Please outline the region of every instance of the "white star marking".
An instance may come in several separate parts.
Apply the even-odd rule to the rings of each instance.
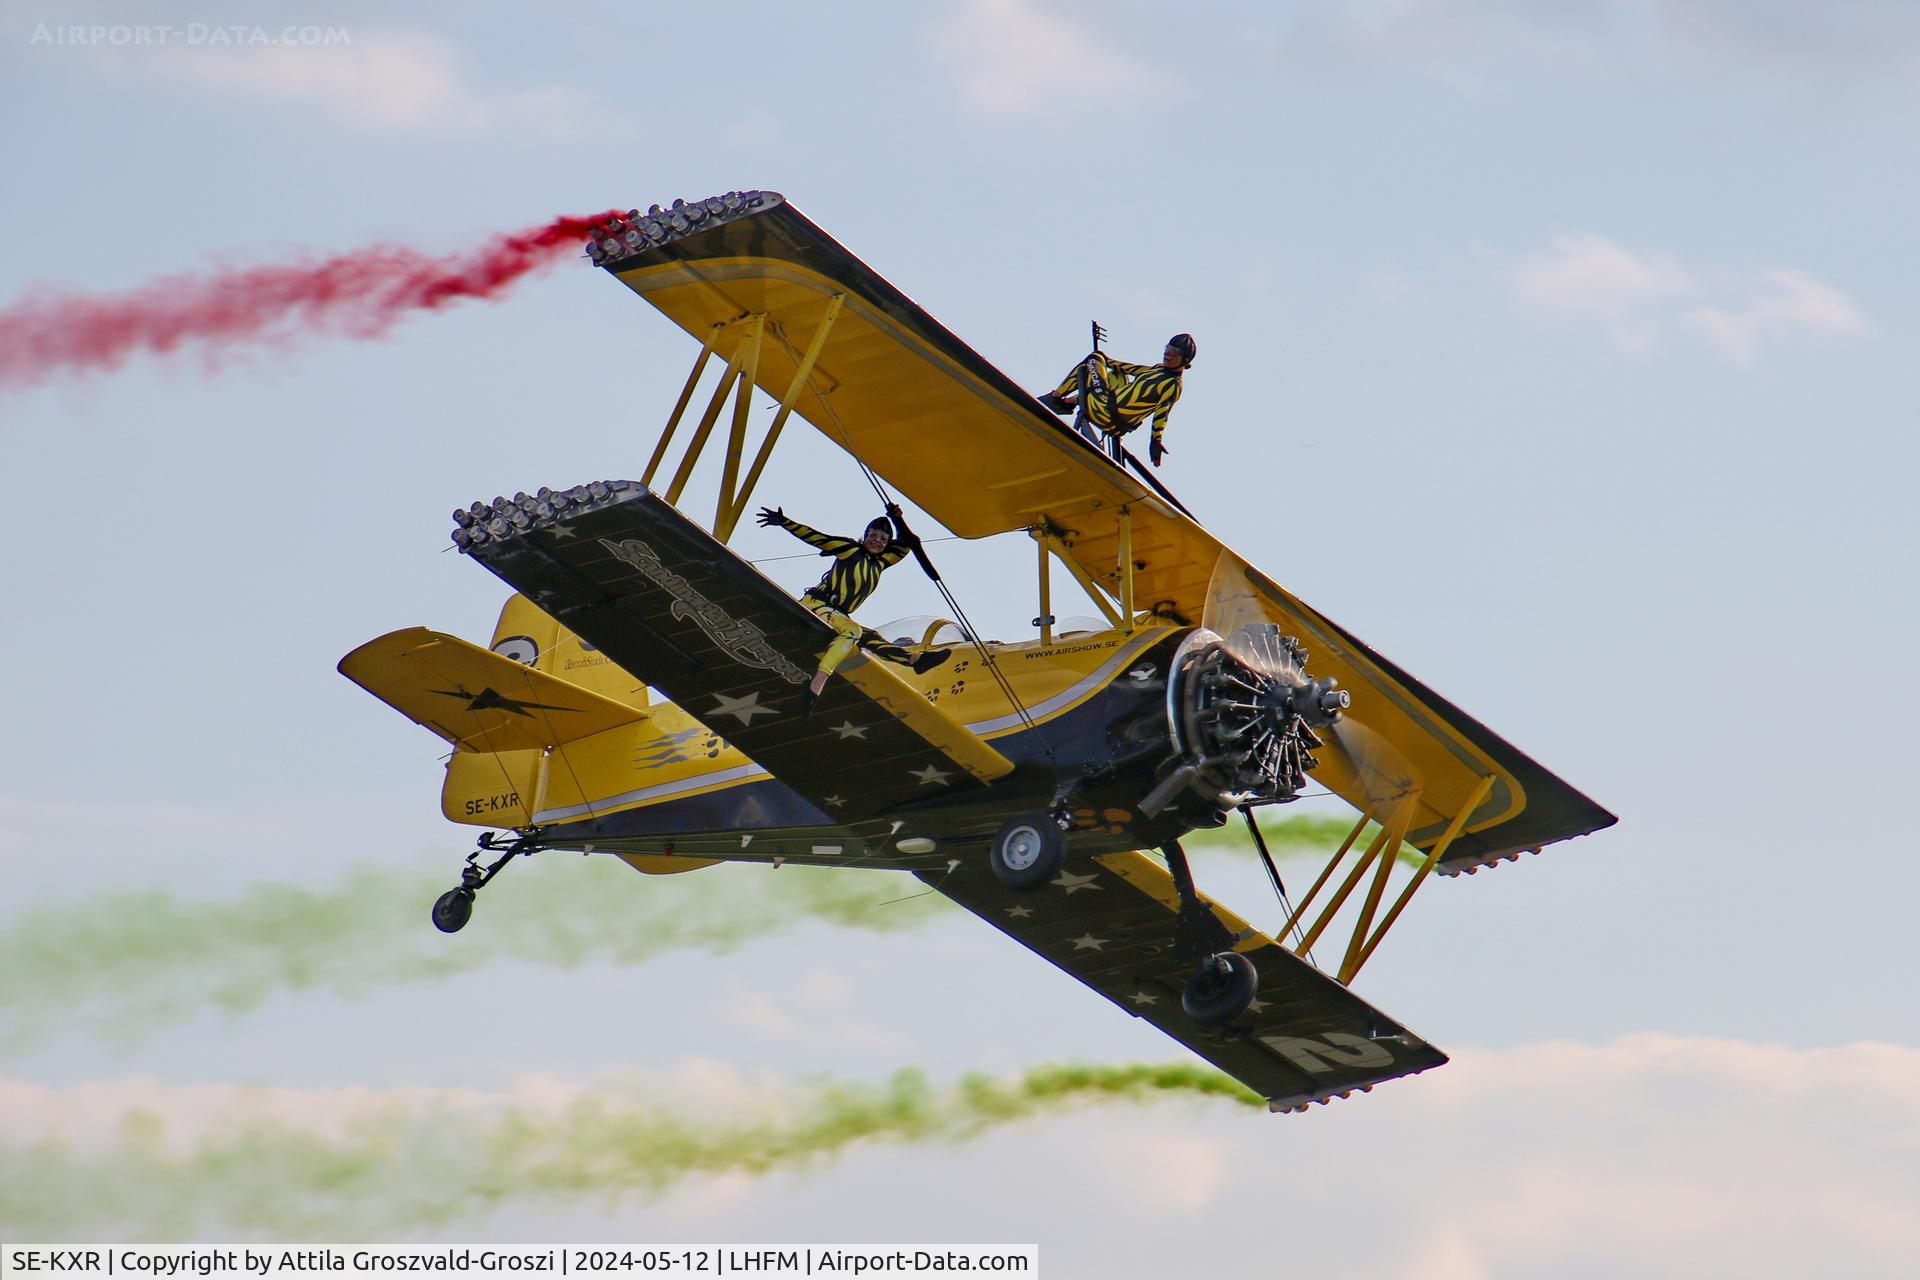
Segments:
[[[757,715],[775,716],[779,714],[771,708],[758,705],[759,692],[755,691],[739,699],[716,694],[717,704],[707,712],[709,718],[720,715],[732,715],[744,725],[750,725],[752,718]]]
[[[1250,1000],[1247,1006],[1247,1012],[1257,1013],[1265,1009],[1268,1003],[1260,999],[1257,996]]]
[[[1092,875],[1076,875],[1063,871],[1050,883],[1063,887],[1066,893],[1070,895],[1083,888],[1098,891],[1102,888],[1095,882],[1096,877]]]
[[[838,795],[829,795],[823,798],[825,803],[831,806],[838,807],[845,804],[845,798]]]
[[[935,765],[931,764],[922,770],[909,770],[910,774],[918,778],[921,786],[937,784],[948,785],[948,779],[953,775],[940,769]]]
[[[1158,1002],[1160,996],[1148,992],[1142,991],[1129,996],[1128,999],[1138,1006],[1152,1005]]]
[[[1005,909],[1010,918],[1024,918],[1030,916],[1032,912],[1031,908],[1023,905],[1020,905]]]
[[[1103,950],[1104,945],[1107,940],[1095,937],[1089,933],[1072,940],[1076,950]]]
[[[833,727],[832,731],[836,733],[842,740],[853,738],[865,739],[866,727],[856,725],[849,720],[841,725]]]
[[[571,526],[563,525],[554,525],[550,527],[550,531],[556,539],[575,537],[575,531]]]

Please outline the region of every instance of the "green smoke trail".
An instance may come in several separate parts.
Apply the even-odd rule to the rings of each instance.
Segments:
[[[457,936],[440,935],[427,922],[427,907],[452,879],[362,866],[328,888],[262,882],[223,900],[184,899],[162,888],[129,889],[28,910],[0,935],[0,1053],[17,1052],[58,1031],[84,1028],[122,1047],[210,1008],[238,1015],[279,994],[311,990],[347,995],[451,976],[496,960],[571,967],[597,962],[634,965],[673,950],[720,952],[810,921],[883,932],[918,928],[951,908],[902,874],[836,868],[729,866],[669,877],[640,877],[615,859],[548,854],[514,864],[478,903],[474,924]],[[1265,826],[1276,853],[1329,852],[1347,831],[1339,820],[1298,817]],[[1244,831],[1232,826],[1199,838],[1200,852],[1251,849]]]
[[[678,948],[722,951],[809,920],[885,932],[920,926],[945,906],[938,896],[900,898],[918,887],[906,876],[834,869],[725,867],[673,877],[643,877],[611,858],[564,858],[550,854],[514,867],[480,901],[470,930],[449,938],[430,927],[426,910],[449,879],[362,867],[329,888],[260,883],[224,900],[185,900],[161,889],[125,889],[76,904],[53,904],[28,912],[0,937],[0,1051],[17,1049],[79,1022],[124,1043],[211,1007],[242,1013],[278,993],[314,989],[352,995],[385,986],[441,978],[499,959],[572,967],[595,961],[636,964]]]
[[[123,1117],[119,1141],[89,1150],[51,1141],[0,1144],[0,1227],[27,1237],[80,1239],[89,1228],[155,1241],[185,1238],[214,1227],[286,1239],[367,1239],[474,1218],[511,1199],[660,1197],[691,1176],[805,1171],[862,1144],[909,1145],[964,1142],[1001,1127],[1095,1103],[1142,1103],[1178,1095],[1261,1107],[1263,1100],[1216,1071],[1186,1064],[1106,1066],[1042,1065],[1011,1079],[972,1075],[943,1090],[909,1069],[880,1084],[822,1083],[782,1092],[747,1119],[716,1120],[602,1090],[553,1111],[369,1105],[329,1135],[269,1117],[232,1114],[192,1141],[169,1142],[164,1122],[146,1112]]]
[[[1344,842],[1353,825],[1353,818],[1323,817],[1303,814],[1278,821],[1260,823],[1263,836],[1270,850],[1276,857],[1314,855],[1327,859]],[[1232,820],[1222,827],[1194,832],[1181,840],[1189,852],[1251,854],[1254,850],[1253,841],[1242,820]],[[1357,857],[1380,832],[1379,824],[1368,822],[1354,842],[1351,857]],[[1401,865],[1416,867],[1424,862],[1425,854],[1409,846],[1402,846],[1396,858]]]

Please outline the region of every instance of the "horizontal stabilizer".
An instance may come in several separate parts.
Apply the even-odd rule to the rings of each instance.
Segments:
[[[1007,889],[981,866],[917,873],[922,880],[1136,1017],[1143,1018],[1267,1099],[1275,1111],[1303,1107],[1446,1063],[1445,1055],[1367,1004],[1344,986],[1217,904],[1208,904],[1260,976],[1255,1000],[1246,1013],[1225,1028],[1206,1028],[1185,1015],[1180,997],[1196,963],[1175,957],[1172,944],[1179,899],[1171,875],[1159,862],[1137,851],[1070,861],[1053,883],[1030,893]]]
[[[645,718],[647,714],[452,636],[416,627],[390,633],[360,646],[340,661],[339,672],[390,706],[464,751],[489,752],[549,748]]]

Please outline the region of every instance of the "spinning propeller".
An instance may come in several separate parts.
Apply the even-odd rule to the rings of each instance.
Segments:
[[[1306,672],[1309,655],[1296,638],[1283,635],[1272,600],[1254,585],[1245,562],[1223,550],[1211,576],[1202,625],[1220,636],[1223,650],[1253,677],[1249,684],[1266,684],[1271,690],[1293,690],[1292,701],[1306,701],[1300,732],[1291,738],[1313,752],[1300,761],[1301,772],[1319,768],[1319,780],[1382,825],[1419,796],[1423,784],[1404,756],[1386,736],[1363,721],[1369,710],[1363,701],[1356,714],[1345,690],[1337,690],[1335,680],[1314,681]]]

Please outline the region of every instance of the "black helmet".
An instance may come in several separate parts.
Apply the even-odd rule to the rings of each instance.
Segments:
[[[870,533],[877,529],[885,533],[891,542],[896,536],[892,521],[884,514],[873,519],[866,527],[865,533]]]
[[[1166,345],[1181,354],[1183,367],[1191,367],[1194,362],[1197,351],[1197,346],[1193,337],[1186,333],[1179,333],[1169,339]]]

